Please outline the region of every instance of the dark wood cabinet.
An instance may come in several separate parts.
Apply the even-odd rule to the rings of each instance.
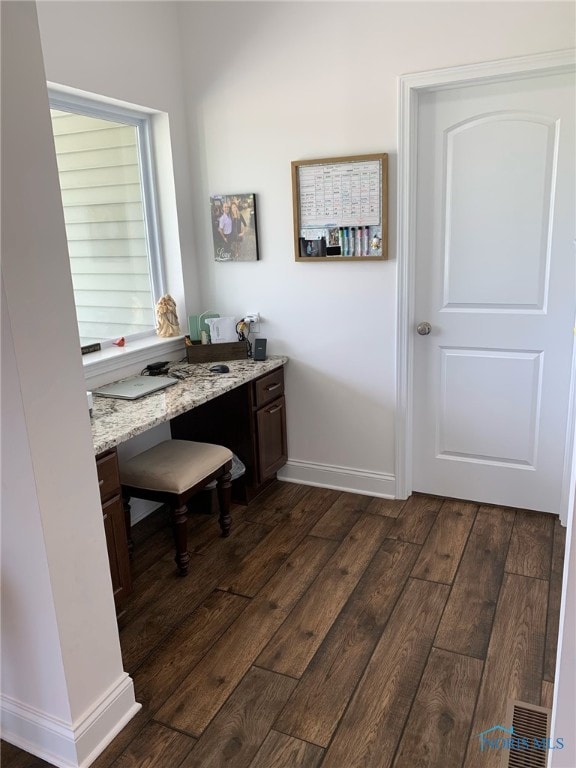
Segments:
[[[257,427],[258,453],[258,464],[259,478],[261,482],[275,476],[278,469],[285,464],[287,459],[286,436],[286,420],[285,397],[282,396],[270,406],[261,409],[256,413]]]
[[[257,476],[259,484],[263,484],[268,480],[275,477],[277,470],[287,462],[286,411],[283,369],[281,368],[256,380],[253,384],[253,404],[255,423],[255,434],[257,457]]]
[[[233,482],[233,500],[246,504],[273,481],[278,470],[287,461],[286,410],[283,366],[220,396],[215,400],[207,402],[171,420],[171,433],[173,438],[203,441],[224,445],[234,452],[246,467],[245,474]]]
[[[132,591],[132,584],[124,509],[123,508],[116,450],[112,449],[96,457],[97,468],[106,540],[109,560],[115,605],[118,614],[122,609],[126,598]]]

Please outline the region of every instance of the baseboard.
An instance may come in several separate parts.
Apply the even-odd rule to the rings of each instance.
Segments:
[[[289,460],[285,466],[277,473],[278,480],[315,486],[391,499],[395,499],[395,476],[384,473],[377,473],[351,468],[319,464],[303,461]]]
[[[60,768],[87,768],[140,709],[141,705],[135,702],[133,682],[128,674],[124,673],[119,680],[105,693],[88,714],[71,724],[3,695],[0,701],[2,739]]]

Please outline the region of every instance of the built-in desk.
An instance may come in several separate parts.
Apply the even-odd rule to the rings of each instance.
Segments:
[[[209,371],[211,363],[192,365],[193,375],[174,386],[155,394],[133,401],[99,397],[95,396],[91,420],[94,449],[96,455],[116,446],[160,424],[170,421],[180,415],[218,398],[228,392],[241,387],[273,371],[283,367],[287,362],[287,357],[271,356],[266,361],[258,362],[250,360],[226,361],[231,371],[225,374],[216,374]]]
[[[167,389],[134,401],[95,396],[91,420],[94,448],[96,456],[115,599],[118,607],[131,590],[129,570],[126,566],[128,558],[128,547],[121,504],[115,503],[121,495],[117,469],[116,446],[160,424],[170,422],[172,438],[195,440],[225,445],[239,457],[246,467],[245,474],[233,483],[233,499],[245,504],[274,480],[277,470],[287,461],[286,420],[283,368],[287,361],[286,357],[275,356],[260,362],[249,360],[226,361],[230,373],[216,374],[209,371],[211,363],[191,365],[192,375]]]

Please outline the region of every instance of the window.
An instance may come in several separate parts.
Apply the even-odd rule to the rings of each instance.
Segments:
[[[81,345],[152,333],[155,326],[154,305],[164,291],[151,160],[149,115],[103,103],[69,96],[50,91],[51,114]]]

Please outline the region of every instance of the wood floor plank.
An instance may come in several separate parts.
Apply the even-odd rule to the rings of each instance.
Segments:
[[[552,709],[553,705],[554,689],[554,683],[543,679],[541,690],[541,697],[540,706],[545,707]]]
[[[275,724],[276,729],[326,748],[398,599],[420,550],[417,545],[398,541],[385,541],[365,572],[355,590],[298,684],[293,694]]]
[[[364,768],[368,766],[389,767],[423,671],[449,590],[448,586],[431,582],[409,579],[349,705],[326,752],[322,768]]]
[[[501,768],[499,751],[480,753],[477,733],[498,721],[509,695],[546,706],[551,706],[565,531],[555,519],[553,540],[520,519],[508,554],[515,518],[528,513],[483,505],[479,508],[466,543],[462,519],[450,521],[446,501],[416,493],[410,502],[385,500],[276,482],[246,507],[234,508],[235,522],[230,539],[217,537],[210,518],[200,512],[190,518],[192,561],[189,577],[180,580],[175,572],[170,531],[161,513],[134,526],[136,588],[120,621],[120,643],[142,707],[98,757],[90,768],[180,768],[181,764],[249,768],[391,768],[439,768]],[[266,647],[294,622],[299,610],[324,637],[299,680],[254,666]],[[4,742],[1,746],[3,768],[49,768],[48,763]],[[241,577],[259,589],[253,597],[216,589]],[[377,537],[389,526],[383,542],[364,569]],[[274,559],[290,540],[294,548],[282,562]],[[274,528],[278,532],[271,549],[261,544]],[[338,561],[344,572],[328,578],[329,569]],[[358,542],[345,541],[354,526]],[[476,690],[476,708],[470,721],[470,706]],[[505,565],[533,576],[505,572]],[[535,550],[524,555],[521,542]],[[548,561],[549,575],[541,579]],[[378,521],[356,526],[362,520]]]
[[[526,576],[544,579],[549,579],[550,574],[551,558],[555,516],[548,514],[517,510],[511,538],[505,567],[506,571]]]
[[[195,736],[200,736],[270,639],[337,548],[336,542],[311,536],[301,544],[221,638],[208,652],[156,715],[158,720]]]
[[[405,503],[399,515],[395,520],[388,534],[388,538],[401,540],[418,544],[424,543],[442,505],[443,499],[436,497],[419,494],[413,494]]]
[[[269,526],[273,526],[282,522],[292,509],[310,493],[311,487],[293,483],[283,482],[277,480],[271,486],[256,497],[248,506],[245,511],[246,520]]]
[[[436,647],[481,659],[485,658],[488,646],[494,613],[502,580],[507,553],[515,512],[497,507],[481,506],[478,512],[462,557],[445,611],[434,643]]]
[[[401,514],[402,510],[406,503],[406,500],[400,500],[380,498],[372,498],[368,507],[367,510],[370,514],[376,514],[388,517],[396,518]]]
[[[147,705],[145,703],[142,707],[90,766],[90,768],[111,768],[112,764],[122,755],[124,751],[130,748],[130,744],[137,738],[142,731],[152,721],[152,715]],[[151,752],[154,747],[150,746]]]
[[[202,515],[198,514],[195,521],[196,525],[193,529],[190,528],[191,516],[189,516],[189,522],[188,549],[190,553],[201,554],[209,554],[212,546],[221,536],[221,531],[216,515]],[[231,513],[234,528],[252,521],[245,521],[245,507],[236,506]],[[262,526],[268,530],[271,530],[271,526]]]
[[[446,500],[440,509],[411,575],[418,578],[450,584],[453,582],[461,557],[478,510],[478,505],[454,500]]]
[[[250,764],[248,768],[319,768],[324,752],[321,748],[279,732],[271,730],[264,743],[254,759]]]
[[[248,524],[232,533],[229,538],[219,539],[213,543],[209,555],[191,555],[188,575],[183,578],[177,576],[171,554],[152,567],[136,586],[136,590],[142,588],[147,596],[139,598],[137,592],[133,600],[140,603],[139,609],[131,608],[129,602],[120,635],[124,668],[131,674],[162,641],[166,634],[180,624],[187,614],[191,613],[213,590],[224,573],[241,561],[268,532],[263,526]]]
[[[460,768],[465,754],[468,734],[473,715],[483,670],[483,661],[433,648],[431,652],[393,764],[393,768],[428,768],[435,765],[444,768]]]
[[[564,557],[566,534],[566,529],[562,525],[557,517],[555,523],[549,589],[548,610],[543,679],[553,683],[555,677],[556,657],[562,586]]]
[[[257,659],[256,664],[280,673],[299,678],[303,673],[382,542],[391,523],[391,519],[365,514],[351,530],[305,595],[276,633]]]
[[[169,553],[173,551],[174,543],[167,507],[163,506],[131,528],[131,536],[135,553],[130,562],[133,582],[143,574],[156,562]]]
[[[210,648],[246,608],[249,599],[216,590],[199,606],[193,612],[161,645],[158,651],[147,659],[134,673],[134,683],[137,701],[148,706],[152,713],[156,711],[177,688]]]
[[[485,751],[481,752],[474,736],[498,724],[505,724],[507,705],[510,698],[538,705],[541,697],[541,678],[545,637],[548,584],[545,580],[505,573],[496,612],[476,709],[471,731],[473,736],[468,746],[465,764],[467,768],[500,768],[500,755],[492,756]]]
[[[17,748],[5,741],[2,741],[0,754],[1,758],[1,764],[3,768],[9,767],[10,768],[53,768],[51,764],[29,753],[23,751]]]
[[[108,768],[139,734],[157,710],[176,689],[207,651],[246,606],[246,598],[218,591],[211,594],[160,646],[157,652],[149,656],[133,675],[136,699],[143,707],[114,740],[104,753],[93,763],[92,768]]]
[[[126,604],[123,625],[127,625],[134,621],[140,614],[146,612],[175,587],[179,589],[185,589],[189,579],[178,577],[173,558],[173,546],[170,551],[151,564],[147,571],[133,581],[134,590]],[[227,539],[220,538],[214,541],[207,557],[192,555],[188,572],[198,576],[209,561],[217,568],[217,573],[239,563],[248,552],[263,538],[269,533],[270,529],[259,524],[243,522],[232,528],[231,534]],[[136,550],[133,557],[138,558],[141,554]],[[191,544],[193,549],[194,543],[192,539]]]
[[[337,499],[339,494],[329,489],[311,488],[307,494],[286,514],[284,518],[238,565],[234,571],[229,569],[225,577],[221,579],[218,585],[220,589],[251,597],[255,595],[286,560],[315,524]]]
[[[179,768],[219,768],[224,765],[228,768],[244,768],[248,766],[266,739],[274,720],[288,698],[295,684],[293,680],[261,669],[251,668],[238,687],[230,697],[213,722],[207,729],[194,748],[181,764]]]
[[[370,503],[370,497],[363,495],[346,493],[340,495],[335,502],[315,525],[310,532],[311,535],[335,539],[341,541],[348,533],[358,520],[362,513]]]
[[[113,764],[111,768],[157,768],[166,768],[166,766],[178,766],[196,743],[195,739],[156,723],[150,723],[143,729],[139,735]]]

